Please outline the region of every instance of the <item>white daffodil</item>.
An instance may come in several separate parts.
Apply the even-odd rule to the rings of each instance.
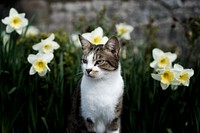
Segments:
[[[48,69],[49,72],[50,70],[47,64],[53,59],[53,54],[51,53],[45,54],[39,53],[35,55],[31,54],[29,55],[27,59],[29,63],[33,64],[32,65],[30,69],[29,74],[32,75],[36,73],[37,71],[39,75],[42,76],[46,75]]]
[[[33,36],[38,35],[40,31],[37,27],[33,26],[29,26],[27,30],[27,31],[24,30],[23,32],[27,32],[26,33],[26,36]]]
[[[178,80],[178,85],[190,86],[189,85],[190,78],[194,75],[194,70],[192,69],[184,69],[182,66],[178,64],[174,64],[174,69],[176,72],[176,77],[175,75],[177,82]]]
[[[131,39],[130,35],[134,28],[133,27],[133,26],[123,23],[120,23],[115,25],[117,33],[117,35],[121,38],[126,40],[130,40]]]
[[[10,35],[8,33],[7,35],[5,31],[4,30],[1,34],[1,35],[3,39],[3,43],[5,46],[8,42],[10,38]]]
[[[153,69],[167,68],[171,68],[173,60],[174,62],[177,57],[177,55],[173,53],[169,52],[164,53],[163,51],[157,48],[154,48],[152,51],[154,61],[150,63],[150,67],[155,68]]]
[[[3,19],[2,20],[2,24],[3,22],[6,26],[7,24],[6,31],[8,33],[10,33],[14,31],[14,30],[19,34],[21,35],[23,30],[23,28],[24,28],[28,25],[28,21],[25,17],[25,13],[20,13],[20,14],[15,10],[17,9],[11,8],[9,14],[9,16]]]
[[[9,50],[9,45],[10,47],[9,42],[10,38],[10,34],[7,34],[4,30],[1,34],[1,37],[3,41],[3,47],[6,51],[7,53]]]
[[[79,38],[77,34],[73,34],[72,33],[71,38],[73,42],[76,47],[81,47],[81,44]]]
[[[173,70],[171,69],[161,69],[158,74],[153,74],[155,73],[151,74],[151,75],[153,79],[160,81],[160,84],[163,90],[166,90],[169,86],[170,84],[174,84],[175,80],[175,75]]]
[[[33,49],[36,50],[37,50],[42,53],[53,53],[54,49],[58,49],[60,47],[57,42],[53,41],[55,37],[56,36],[52,33],[47,39],[43,40],[41,40],[41,42],[37,44],[33,45]]]
[[[92,31],[93,32],[87,33],[83,33],[82,36],[93,44],[97,45],[100,44],[104,44],[108,41],[108,37],[104,36],[103,35],[103,29],[100,27],[97,28]]]

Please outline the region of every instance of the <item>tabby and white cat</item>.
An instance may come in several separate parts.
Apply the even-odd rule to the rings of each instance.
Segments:
[[[119,42],[116,37],[111,37],[104,46],[103,44],[95,45],[91,44],[90,42],[80,35],[79,34],[79,38],[82,45],[83,53],[82,58],[82,62],[81,66],[82,66],[83,75],[78,88],[81,89],[76,93],[80,93],[80,114],[86,126],[87,132],[106,133],[120,133],[121,126],[120,125],[120,117],[122,109],[122,105],[124,88],[124,83],[121,74],[120,59],[119,54],[120,50],[120,46]]]

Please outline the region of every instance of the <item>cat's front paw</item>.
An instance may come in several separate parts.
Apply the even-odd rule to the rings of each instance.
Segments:
[[[89,133],[90,132],[96,132],[94,127],[94,123],[91,118],[87,118],[85,122],[86,123],[86,127]]]
[[[113,119],[113,120],[108,127],[109,130],[112,131],[117,131],[120,127],[120,119],[118,118],[117,118]]]

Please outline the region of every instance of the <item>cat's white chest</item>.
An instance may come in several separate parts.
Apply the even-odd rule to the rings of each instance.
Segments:
[[[81,113],[84,118],[85,119],[89,118],[88,117],[94,121],[96,121],[101,120],[105,122],[106,121],[108,122],[114,119],[115,113],[115,108],[118,102],[119,97],[121,97],[123,93],[123,81],[120,75],[117,79],[116,77],[115,80],[109,80],[95,81],[88,78],[90,77],[83,77],[81,85]]]

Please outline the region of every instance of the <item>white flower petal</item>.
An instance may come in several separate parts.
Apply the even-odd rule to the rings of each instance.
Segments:
[[[34,70],[33,65],[30,69],[29,74],[32,75],[36,73],[35,68]]]
[[[51,41],[55,39],[55,35],[53,33],[46,39],[44,40],[48,41]]]
[[[19,14],[23,19],[25,17],[25,13],[21,13]]]
[[[21,29],[17,29],[16,32],[20,35],[21,35],[23,30],[22,31],[22,27]]]
[[[10,39],[10,35],[8,33],[7,35],[5,31],[2,32],[3,42],[4,46],[6,46],[6,45]],[[7,46],[9,46],[8,44]]]
[[[37,74],[39,74],[39,76],[45,76],[47,72],[47,69],[46,69],[42,72]]]
[[[48,63],[53,59],[54,55],[51,53],[47,53],[49,54],[44,54],[42,58]]]
[[[182,71],[184,68],[179,64],[174,64],[174,68],[175,70]]]
[[[14,29],[8,25],[7,24],[6,31],[8,33],[10,33],[14,31]]]
[[[42,46],[41,43],[38,43],[34,45],[31,47],[35,50],[40,50]]]
[[[77,47],[81,47],[82,46],[78,36],[77,34],[72,34],[71,37],[72,40],[74,45]]]
[[[2,23],[7,24],[8,24],[10,19],[8,18],[10,17],[5,17],[7,18],[2,19]]]
[[[12,8],[11,8],[9,13],[9,17],[10,16],[18,15],[18,13],[16,9]]]
[[[23,19],[23,25],[21,26],[26,27],[28,24],[28,20],[24,18]]]
[[[161,79],[161,78],[160,74],[156,74],[152,73],[151,76],[153,79],[160,81]]]
[[[27,59],[29,63],[33,64],[37,58],[37,55],[31,54],[30,54]]]
[[[93,32],[92,30],[92,35],[95,36],[103,36],[103,29],[100,27],[96,28]]]
[[[127,28],[129,32],[132,32],[134,29],[132,26],[128,25]]]
[[[152,51],[153,59],[156,60],[161,57],[164,53],[163,51],[157,48],[154,48]]]
[[[190,80],[187,80],[183,85],[188,87],[189,86]]]
[[[89,41],[91,41],[92,40],[91,33],[83,33],[82,36]]]
[[[168,52],[164,54],[169,58],[171,62],[175,61],[177,57],[177,55],[170,52]]]
[[[160,83],[162,89],[165,90],[169,87],[169,84],[166,84]]]
[[[152,68],[155,68],[156,66],[156,61],[152,61],[150,64],[151,69]]]
[[[192,69],[185,69],[185,70],[189,75],[190,77],[194,75],[194,70]]]
[[[58,49],[60,46],[57,42],[53,41],[51,42],[53,46],[53,49]]]
[[[177,90],[178,86],[176,85],[171,85],[171,89],[173,90]]]
[[[122,37],[123,38],[127,40],[130,40],[131,39],[130,34],[131,33],[127,32],[123,34]]]
[[[26,36],[33,36],[39,34],[40,30],[39,32],[39,29],[34,26],[29,26],[26,32]],[[24,31],[25,33],[25,28]]]
[[[49,69],[48,65],[46,65],[47,70],[50,71],[50,67]]]
[[[108,37],[104,36],[102,40],[102,44],[106,44],[107,40],[108,42]]]
[[[177,78],[176,76],[175,81],[174,79],[171,83],[171,85],[173,85],[177,86],[181,84],[177,79]]]

